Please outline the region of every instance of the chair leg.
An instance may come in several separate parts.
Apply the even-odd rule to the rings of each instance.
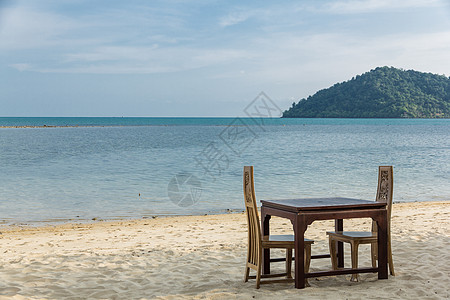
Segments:
[[[292,278],[292,249],[286,249],[286,268],[287,278]]]
[[[392,255],[392,250],[390,241],[388,241],[388,262],[390,273],[393,276],[395,276],[393,260]]]
[[[258,265],[257,269],[256,278],[256,289],[259,289],[260,288],[261,272],[262,271],[261,268],[261,261]]]
[[[305,255],[304,267],[305,273],[309,273],[309,271],[311,260],[311,244],[305,244]],[[307,278],[305,278],[305,286],[310,286]]]
[[[371,243],[371,257],[372,267],[375,268],[377,267],[377,263],[378,255],[377,251],[378,251],[377,247],[377,243]]]
[[[336,241],[333,240],[331,236],[329,238],[329,248],[331,260],[332,268],[333,270],[337,270],[337,258],[336,245]]]
[[[305,268],[305,273],[308,273],[309,271],[311,259],[311,244],[305,244],[305,261],[304,263],[305,265],[304,270]]]
[[[351,245],[351,253],[352,265],[352,269],[357,269],[358,267],[358,250],[359,244],[354,242],[352,242]],[[359,281],[358,274],[352,274],[351,280],[349,280],[353,282],[357,282]]]
[[[390,275],[395,276],[394,266],[392,256],[392,250],[390,240],[388,243],[388,263],[389,267]],[[376,268],[376,262],[378,259],[377,251],[378,251],[377,247],[377,243],[373,243],[371,244],[372,262],[372,267]]]
[[[248,282],[250,270],[250,269],[246,264],[244,278],[244,282]]]

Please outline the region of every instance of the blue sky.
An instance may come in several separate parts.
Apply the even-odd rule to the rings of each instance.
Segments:
[[[245,108],[262,90],[284,110],[294,101],[379,66],[386,66],[450,75],[450,3],[446,0],[395,0],[277,1],[218,1],[210,0],[164,1],[64,0],[17,1],[0,0],[0,116],[243,116]]]

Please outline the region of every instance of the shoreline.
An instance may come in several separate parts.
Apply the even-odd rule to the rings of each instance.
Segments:
[[[29,226],[0,226],[0,299],[106,299],[243,299],[298,299],[299,295],[309,299],[366,299],[376,297],[390,299],[442,299],[450,297],[447,261],[450,244],[450,201],[398,203],[393,204],[391,224],[393,254],[396,276],[391,276],[386,280],[378,280],[376,274],[361,274],[360,282],[353,283],[349,281],[350,276],[329,276],[310,280],[310,287],[300,291],[295,289],[292,283],[278,283],[262,285],[259,290],[255,289],[254,280],[244,283],[242,279],[247,248],[247,225],[244,213],[190,216],[174,216],[159,218],[94,222],[87,224],[69,223],[52,226],[33,227]],[[314,255],[328,253],[328,241],[325,232],[334,228],[334,221],[316,221],[307,228],[306,237],[314,240],[312,251]],[[287,219],[271,217],[271,234],[292,234],[292,225]],[[365,219],[344,220],[344,228],[355,230],[369,230],[371,222]],[[370,265],[369,245],[361,245],[359,253],[360,267]],[[312,260],[311,271],[328,270],[331,266],[329,259]],[[284,263],[274,264],[274,272],[282,271]],[[345,248],[346,267],[350,262],[349,248]],[[282,256],[285,252],[275,251],[274,257]]]
[[[227,127],[242,127],[247,125],[218,124],[214,124],[210,125],[206,124],[157,124],[133,125],[134,124],[126,125],[121,125],[118,124],[114,125],[28,125],[6,126],[0,126],[0,129],[30,129],[37,128],[35,129],[42,128],[105,128],[128,127],[160,127],[193,126],[204,126]],[[278,124],[276,125],[269,125],[272,126],[286,126],[283,124]],[[259,126],[257,125],[250,125],[253,126]]]
[[[149,216],[139,217],[122,217],[118,216],[116,217],[101,217],[101,216],[90,218],[60,218],[40,220],[20,220],[0,219],[0,229],[11,227],[28,227],[32,228],[45,227],[51,227],[68,224],[93,224],[101,222],[117,222],[138,221],[142,221],[154,219],[185,217],[212,216],[235,214],[240,214],[245,213],[245,209],[222,209],[224,210],[195,214],[181,214],[177,215],[163,214],[157,214]],[[420,203],[450,203],[450,200],[429,200],[427,201],[401,202],[394,201],[393,205]]]
[[[108,127],[106,128],[113,127],[150,127],[171,126],[182,126],[180,125],[171,124],[165,125],[166,124],[158,125],[151,124],[145,125],[122,125],[116,124],[118,125],[28,125],[6,126],[0,126],[0,129],[22,128],[26,129],[27,128],[99,128]]]
[[[59,218],[39,220],[27,220],[23,221],[19,220],[0,219],[0,229],[10,227],[38,227],[55,226],[67,224],[86,224],[102,222],[121,222],[132,221],[147,220],[159,218],[185,217],[208,216],[221,215],[234,214],[238,214],[246,212],[242,209],[223,209],[223,210],[204,213],[192,214],[157,214],[149,216],[135,217],[122,217],[118,216],[106,217],[82,218]]]

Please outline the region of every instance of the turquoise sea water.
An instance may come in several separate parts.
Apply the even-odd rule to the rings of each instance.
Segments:
[[[450,120],[396,119],[275,119],[225,118],[0,118],[0,126],[73,126],[42,128],[0,128],[0,222],[9,223],[73,220],[136,218],[164,215],[220,213],[229,210],[242,210],[242,166],[254,164],[257,199],[333,196],[354,197],[374,199],[376,189],[378,165],[394,165],[394,201],[400,202],[442,200],[450,200]]]

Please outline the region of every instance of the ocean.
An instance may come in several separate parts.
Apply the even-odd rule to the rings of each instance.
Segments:
[[[243,210],[242,169],[244,165],[253,165],[255,169],[255,184],[257,200],[301,197],[325,197],[334,196],[375,199],[378,165],[394,165],[394,202],[450,200],[450,119],[341,119],[221,118],[0,118],[0,224],[33,224],[45,222],[84,221],[95,219],[149,218],[154,216],[223,213]]]

